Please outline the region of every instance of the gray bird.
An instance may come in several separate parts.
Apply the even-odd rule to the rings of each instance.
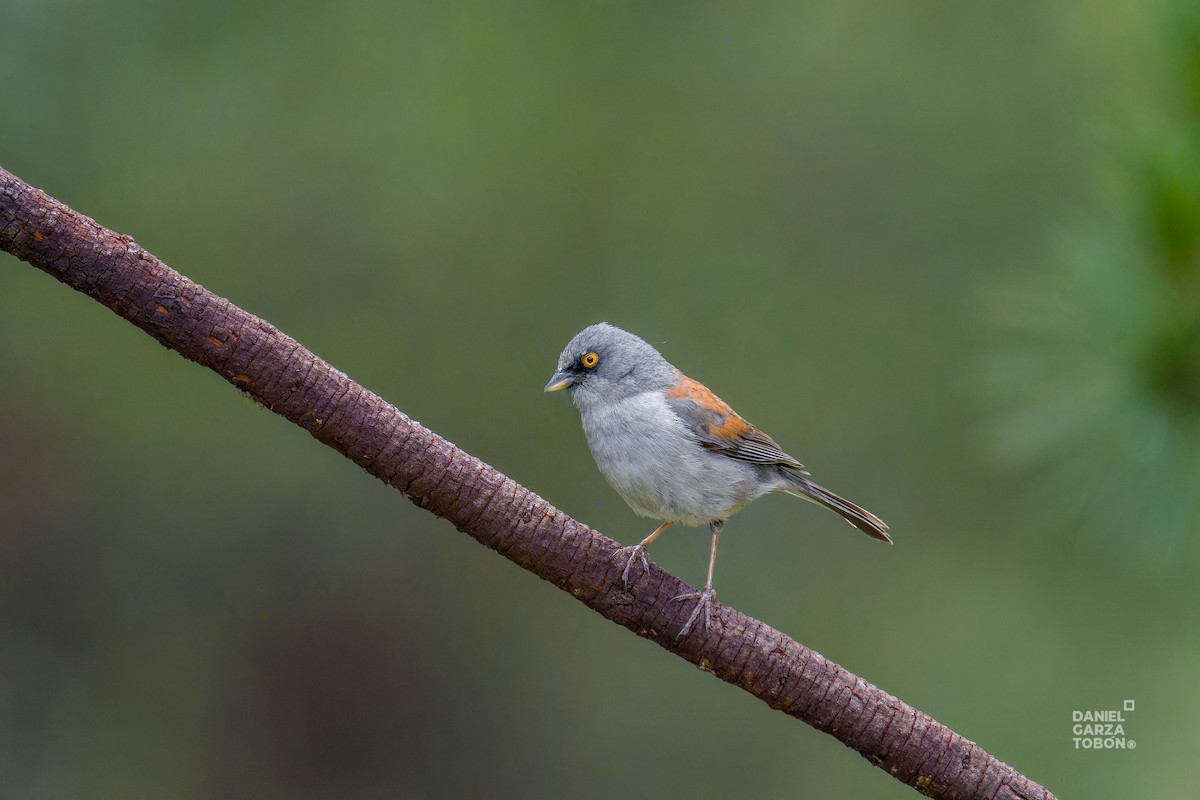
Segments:
[[[726,520],[753,500],[769,492],[782,491],[833,510],[869,536],[891,544],[887,525],[878,517],[811,481],[802,463],[782,450],[772,438],[744,419],[705,386],[683,374],[646,341],[606,322],[587,327],[570,341],[558,359],[557,370],[543,390],[547,393],[567,389],[579,410],[587,442],[602,475],[637,514],[664,522],[640,543],[619,551],[626,560],[622,576],[627,589],[632,565],[638,562],[648,572],[647,547],[671,525],[710,526],[712,541],[707,579],[703,591],[676,596],[673,600],[698,600],[679,636],[685,636],[699,618],[706,632],[715,595],[712,584],[719,535]]]

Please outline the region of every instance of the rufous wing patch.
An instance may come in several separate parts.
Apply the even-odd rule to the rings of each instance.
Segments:
[[[707,387],[695,380],[681,375],[681,381],[667,392],[668,399],[687,400],[693,403],[707,415],[711,415],[718,419],[703,426],[707,433],[716,438],[731,441],[744,437],[753,427]]]
[[[701,407],[719,414],[734,414],[733,409],[704,385],[695,380],[679,374],[680,382],[669,390],[667,396],[672,399],[691,400]]]
[[[772,438],[742,417],[704,385],[677,372],[678,383],[667,391],[667,399],[677,405],[676,411],[695,432],[702,446],[720,451],[733,458],[760,464],[774,464],[804,472],[804,465],[782,450]]]
[[[717,423],[710,423],[706,427],[709,434],[718,438],[732,441],[744,438],[753,427],[738,415],[732,413]]]

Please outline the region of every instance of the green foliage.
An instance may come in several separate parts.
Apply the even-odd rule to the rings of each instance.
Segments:
[[[1134,151],[1108,214],[1108,224],[1095,225],[1062,241],[1058,261],[1041,274],[1013,280],[986,301],[999,325],[1002,343],[989,366],[991,396],[998,401],[993,440],[997,452],[1014,465],[1033,466],[1037,480],[1030,494],[1054,509],[1052,527],[1077,526],[1121,552],[1135,552],[1157,564],[1186,568],[1189,562],[1176,559],[1181,551],[1195,553],[1194,532],[1200,528],[1200,288],[1200,95],[1200,14],[1193,4],[1181,4],[1171,18],[1166,80],[1174,89],[1168,96],[1175,99],[1152,129],[1132,135]]]
[[[1177,3],[1168,16],[1168,62],[1174,79],[1182,90],[1172,94],[1180,100],[1164,122],[1162,134],[1143,145],[1141,182],[1135,197],[1142,207],[1130,216],[1146,220],[1146,236],[1157,248],[1146,263],[1166,283],[1171,301],[1160,317],[1160,329],[1145,352],[1148,385],[1153,397],[1184,418],[1200,418],[1200,9],[1193,3]]]

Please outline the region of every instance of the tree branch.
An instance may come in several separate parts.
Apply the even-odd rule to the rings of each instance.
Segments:
[[[676,641],[689,608],[670,599],[694,589],[655,565],[625,592],[614,555],[620,545],[560,511],[524,487],[414,421],[271,325],[179,274],[125,236],[106,229],[0,168],[0,248],[88,295],[188,359],[205,366],[271,410],[298,425],[413,501],[522,567],[561,588],[603,616],[853,748],[878,767],[932,798],[1051,800],[1055,796],[957,733],[778,631],[731,608],[717,604],[710,635],[698,630]]]

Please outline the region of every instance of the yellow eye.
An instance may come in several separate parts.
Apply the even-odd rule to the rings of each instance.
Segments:
[[[600,359],[597,353],[593,352],[589,352],[581,358],[581,363],[585,368],[592,369],[598,365]]]

